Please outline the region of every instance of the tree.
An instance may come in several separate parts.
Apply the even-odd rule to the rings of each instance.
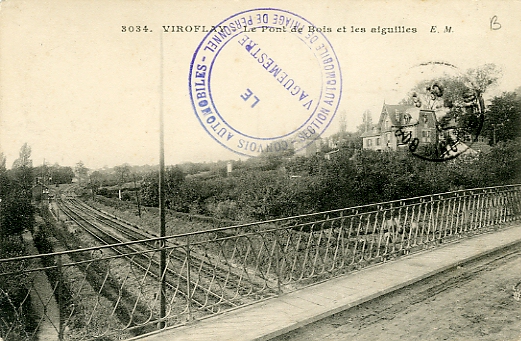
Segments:
[[[62,167],[57,164],[54,164],[54,165],[50,167],[50,170],[52,178],[52,183],[55,184],[70,184],[72,181],[75,175],[73,169],[70,167]]]
[[[3,152],[0,152],[0,172],[6,170],[6,161],[7,161],[5,156]]]
[[[145,175],[140,189],[140,196],[142,200],[143,205],[148,206],[157,207],[159,204],[159,192],[158,188],[159,178],[158,172],[152,171]]]
[[[33,176],[33,170],[31,156],[31,147],[26,143],[20,148],[19,158],[14,161],[13,166],[13,171],[16,182],[21,195],[28,198],[30,202],[32,195],[32,187],[34,179]]]
[[[4,154],[0,152],[0,199],[5,198],[5,196],[8,192],[9,190],[10,182],[7,174],[6,163],[6,158]]]
[[[92,192],[92,196],[93,200],[95,199],[95,195],[99,188],[101,187],[102,181],[103,176],[102,176],[101,172],[97,171],[93,171],[89,178],[90,185]]]
[[[166,168],[165,173],[165,182],[166,194],[172,196],[177,194],[181,184],[184,183],[185,175],[179,167],[175,166],[171,166]]]
[[[501,74],[500,70],[493,64],[487,64],[480,67],[468,70],[463,74],[450,75],[446,73],[438,73],[417,83],[410,93],[410,98],[415,106],[423,110],[433,110],[436,120],[436,127],[433,143],[421,145],[416,154],[433,159],[448,159],[454,157],[455,148],[453,148],[458,141],[465,143],[471,143],[476,140],[483,127],[485,110],[483,95],[490,87],[496,84]]]
[[[347,124],[346,115],[345,111],[342,111],[339,117],[339,132],[341,133],[345,133],[347,129]]]
[[[32,167],[32,160],[30,159],[31,153],[31,147],[26,143],[24,143],[20,150],[19,154],[19,158],[15,160],[13,164],[13,168],[28,167]]]
[[[7,207],[7,198],[9,194],[11,186],[10,180],[7,173],[6,164],[6,159],[3,153],[0,153],[0,236],[3,235],[3,227],[5,223],[5,219],[4,218]]]
[[[492,147],[491,151],[482,157],[479,165],[479,171],[484,179],[483,186],[490,186],[519,183],[521,180],[521,137],[514,140],[501,141]]]
[[[130,165],[126,163],[124,164],[119,166],[115,166],[114,169],[118,183],[120,186],[124,184],[128,179],[130,175],[131,171]]]
[[[119,187],[119,198],[121,201],[122,197],[122,193],[121,195],[123,185],[128,179],[130,175],[130,165],[126,163],[122,165],[114,167],[114,169],[118,183]]]
[[[369,110],[365,110],[363,114],[363,124],[357,127],[357,133],[358,131],[361,135],[362,134],[365,132],[371,131],[373,126],[372,115],[370,111]]]
[[[167,207],[182,205],[181,198],[182,196],[186,196],[186,193],[182,193],[185,188],[183,185],[185,181],[185,175],[179,166],[171,166],[166,168],[165,173],[165,197],[167,200]],[[140,194],[143,204],[149,206],[159,206],[159,175],[157,171],[153,171],[144,176],[140,190]]]
[[[360,128],[355,132],[339,132],[330,136],[329,139],[337,149],[348,150],[349,158],[358,150],[362,150],[362,139],[361,135],[363,132]]]
[[[81,160],[76,165],[75,170],[76,176],[78,179],[80,183],[87,179],[88,169]]]
[[[487,111],[486,110],[485,122],[482,134],[488,138],[491,145],[495,145],[497,143],[503,141],[513,140],[521,136],[521,97],[514,92],[504,92],[501,96],[497,96],[492,99]]]
[[[11,178],[6,178],[5,167],[0,167],[0,173],[1,181],[9,183],[7,188],[3,188],[5,184],[2,184],[2,200],[0,208],[1,209],[0,234],[3,237],[21,234],[25,229],[32,230],[34,223],[34,208],[31,203],[32,197],[32,187],[34,182],[31,155],[31,149],[26,143],[20,148],[19,158],[14,161]],[[0,162],[5,165],[4,161]]]
[[[470,81],[474,90],[478,92],[481,95],[485,93],[489,88],[497,84],[502,75],[501,69],[494,64],[486,64],[479,67],[467,70],[466,76]]]
[[[491,87],[496,85],[501,76],[501,71],[495,64],[486,64],[476,68],[468,69],[464,74],[454,75],[442,75],[421,81],[414,86],[410,92],[410,96],[402,100],[400,103],[417,106],[426,109],[437,109],[443,107],[451,108],[456,107],[463,107],[466,105],[469,92],[476,96],[481,96]]]
[[[33,229],[35,219],[34,216],[34,208],[31,203],[31,199],[21,195],[20,191],[11,191],[7,197],[2,200],[2,212],[0,225],[1,227],[0,234],[2,237],[22,234],[25,229],[32,231]]]

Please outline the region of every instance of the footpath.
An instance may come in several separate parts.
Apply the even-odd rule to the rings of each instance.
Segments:
[[[417,253],[392,261],[373,266],[315,285],[262,302],[199,321],[189,325],[163,331],[131,339],[142,341],[254,341],[267,340],[303,326],[412,284],[439,273],[508,247],[521,246],[521,224],[517,224],[502,230],[481,235]]]
[[[32,277],[32,287],[30,293],[31,303],[35,312],[39,319],[39,326],[37,334],[37,339],[43,341],[51,341],[58,340],[59,312],[58,306],[55,299],[51,285],[44,271],[35,271],[30,274]],[[40,254],[34,245],[32,236],[30,232],[25,232],[23,235],[24,243],[29,254],[35,255]],[[39,259],[36,258],[34,266],[38,267],[42,267]]]

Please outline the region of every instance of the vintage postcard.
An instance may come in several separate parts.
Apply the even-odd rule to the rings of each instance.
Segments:
[[[519,339],[520,292],[519,229],[521,202],[521,0],[490,1],[458,0],[303,0],[287,1],[265,0],[0,0],[0,340],[109,340],[138,338],[150,333],[148,340],[196,338],[201,335],[215,340],[302,339],[358,340],[442,339]],[[367,301],[367,320],[354,313],[284,336],[289,331]],[[408,293],[393,291],[436,274],[443,285],[422,282]],[[391,292],[384,306],[394,307],[384,311],[370,299]],[[470,269],[458,266],[471,258],[486,262]],[[411,265],[399,263],[419,253],[425,258]],[[216,322],[232,316],[235,320],[227,330]],[[469,252],[458,241],[469,240]]]

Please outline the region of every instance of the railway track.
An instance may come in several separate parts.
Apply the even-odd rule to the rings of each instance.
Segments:
[[[230,287],[237,290],[239,294],[243,297],[255,292],[266,291],[266,280],[252,275],[250,270],[246,278],[244,272],[240,272],[229,266],[221,264],[220,260],[215,260],[209,259],[208,252],[198,252],[193,247],[190,252],[190,257],[194,261],[193,266],[197,267],[206,277],[214,277],[222,283],[225,284],[224,287]],[[144,240],[152,238],[160,238],[157,234],[147,231],[140,227],[125,221],[117,217],[88,205],[82,201],[74,198],[72,202],[81,212],[96,220],[109,225],[116,231],[122,234],[123,238],[129,241]],[[166,247],[176,247],[175,252],[169,255],[180,262],[186,258],[186,252],[182,244],[170,239],[165,242]],[[157,248],[157,244],[147,243],[149,247]],[[234,235],[224,235],[225,239]]]
[[[154,233],[146,231],[138,226],[125,221],[108,213],[104,212],[86,204],[79,200],[75,199],[71,202],[79,209],[82,214],[86,214],[93,219],[108,225],[123,236],[121,238],[130,241],[144,240],[152,238],[157,238],[160,236]],[[245,282],[258,291],[265,288],[265,280],[258,278],[249,278],[245,279],[243,274],[239,274],[228,267],[215,262],[209,263],[208,257],[200,254],[191,249],[191,259],[195,261],[194,265],[200,268],[203,273],[208,276],[214,277],[223,282],[229,282],[227,284],[238,290],[246,288],[234,284],[234,282],[238,283]],[[184,245],[172,240],[167,240],[164,244],[168,247],[177,247],[179,252],[172,253],[170,256],[177,260],[181,261],[186,258],[186,253],[184,248],[179,248]],[[148,246],[156,248],[159,245],[152,243],[147,243]],[[243,290],[239,293],[243,296],[249,293]]]
[[[181,295],[186,298],[190,295],[190,299],[198,307],[207,310],[212,310],[213,307],[219,307],[224,302],[221,296],[194,282],[190,283],[193,289],[189,293],[186,276],[180,273],[179,269],[183,267],[183,263],[176,262],[173,264],[169,262],[165,275],[167,288]],[[116,235],[113,231],[109,232],[109,226],[92,220],[84,215],[70,204],[62,203],[59,208],[72,220],[103,245],[119,244],[131,241]],[[134,245],[121,245],[110,249],[118,255],[125,256],[132,264],[158,280],[160,280],[158,255],[150,255],[150,250],[138,244]],[[229,303],[230,308],[237,304]],[[177,281],[173,281],[172,278],[177,278]]]
[[[190,251],[191,268],[197,270],[197,276],[193,276],[190,280],[181,272],[186,269],[187,253],[184,247],[169,242],[165,245],[168,250],[168,266],[166,270],[167,287],[185,298],[190,297],[196,308],[214,313],[250,303],[253,299],[247,296],[265,289],[261,284],[245,280],[244,276],[232,272],[228,268],[218,264],[209,264],[208,260],[194,252]],[[157,242],[147,240],[156,236],[137,227],[91,207],[78,200],[74,199],[60,200],[59,205],[62,211],[72,220],[81,227],[98,242],[104,245],[122,243],[139,240],[145,240],[139,244],[119,246],[112,249],[116,254],[125,255],[134,265],[158,279],[159,257],[158,252],[151,253],[151,249],[158,249]]]

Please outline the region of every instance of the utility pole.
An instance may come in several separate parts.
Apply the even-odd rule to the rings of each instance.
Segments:
[[[159,176],[159,202],[160,224],[160,237],[165,237],[166,233],[165,222],[165,202],[164,191],[165,193],[164,182],[164,123],[163,102],[164,100],[163,87],[163,36],[160,32],[160,89],[159,87],[160,95],[159,111],[160,129],[160,141]],[[166,326],[166,321],[164,320],[166,316],[166,299],[165,295],[166,291],[166,259],[165,240],[161,238],[160,247],[161,245],[160,258],[160,319],[159,328],[162,329]]]

